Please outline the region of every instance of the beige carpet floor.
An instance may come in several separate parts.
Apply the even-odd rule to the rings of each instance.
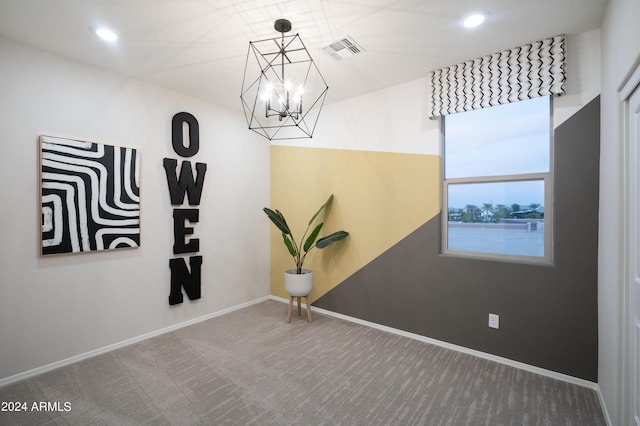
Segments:
[[[493,425],[605,425],[597,395],[593,390],[552,379],[483,359],[316,313],[311,325],[303,315],[285,323],[287,306],[274,300],[261,303],[27,379],[0,388],[0,401],[26,402],[28,412],[0,412],[0,425]],[[51,411],[30,411],[34,402],[48,402]]]

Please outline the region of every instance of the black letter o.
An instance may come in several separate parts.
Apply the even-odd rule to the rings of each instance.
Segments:
[[[181,112],[174,115],[172,121],[172,143],[174,151],[179,155],[183,157],[190,157],[196,154],[199,149],[199,127],[198,122],[192,114],[185,112]],[[189,133],[189,144],[187,148],[183,144],[183,122],[188,123]]]

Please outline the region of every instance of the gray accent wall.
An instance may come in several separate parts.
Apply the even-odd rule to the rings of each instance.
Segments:
[[[600,97],[596,98],[555,129],[554,138],[554,260],[552,265],[540,265],[466,258],[440,254],[441,216],[435,217],[316,301],[314,306],[550,370],[596,382],[598,365],[597,282],[599,157],[600,147]],[[488,313],[500,314],[500,328],[496,330],[488,327]]]

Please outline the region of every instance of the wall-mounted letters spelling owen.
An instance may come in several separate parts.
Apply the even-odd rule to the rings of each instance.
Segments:
[[[196,175],[194,179],[191,163],[187,161],[182,161],[178,178],[176,159],[164,158],[163,162],[172,205],[183,205],[186,196],[189,206],[198,206],[200,203],[206,170],[206,163],[195,163]],[[185,258],[178,258],[170,259],[169,264],[171,272],[171,279],[169,301],[170,305],[179,304],[183,302],[182,288],[190,300],[195,300],[201,298],[201,274],[202,256],[190,256],[188,269]],[[172,145],[175,152],[182,157],[191,157],[199,151],[199,129],[197,120],[192,114],[181,112],[174,115],[172,122]],[[194,228],[187,225],[187,220],[190,224],[199,223],[199,209],[185,209],[175,208],[173,213],[174,225],[174,239],[173,254],[195,253],[199,251],[199,238],[190,238],[187,242],[187,237],[194,233]],[[188,137],[185,141],[184,134],[185,122],[188,128]]]

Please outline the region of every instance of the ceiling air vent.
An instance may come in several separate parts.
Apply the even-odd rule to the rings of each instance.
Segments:
[[[359,45],[349,36],[345,36],[325,47],[323,49],[335,59],[340,60],[354,55],[360,53],[365,50]]]

